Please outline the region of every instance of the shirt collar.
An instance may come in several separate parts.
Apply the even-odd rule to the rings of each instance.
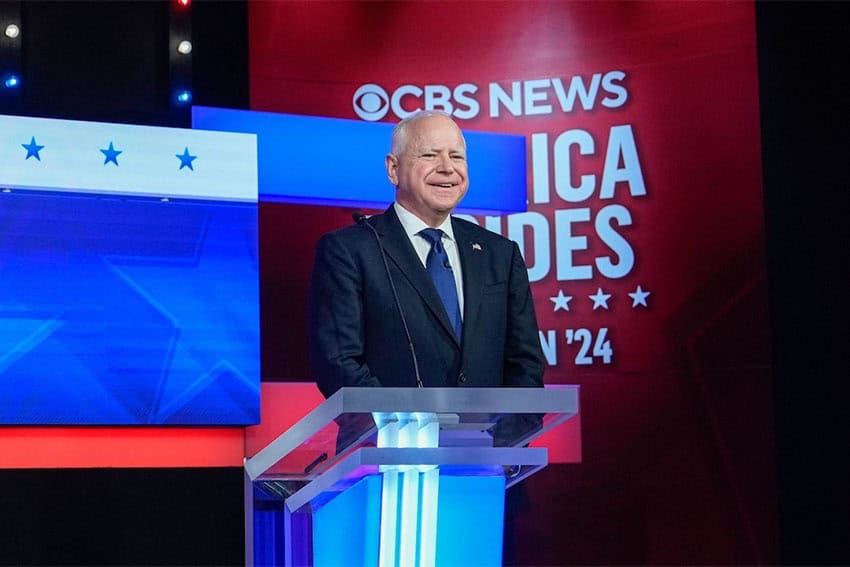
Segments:
[[[412,239],[416,235],[422,230],[429,227],[426,223],[395,201],[394,209],[408,237]],[[452,227],[451,216],[448,216],[440,226],[436,227],[444,232],[450,240],[455,241]]]

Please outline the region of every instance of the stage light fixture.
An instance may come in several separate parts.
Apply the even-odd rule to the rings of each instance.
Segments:
[[[20,34],[20,27],[13,23],[7,25],[4,32],[8,38],[13,39],[17,38]]]
[[[193,97],[192,90],[193,85],[192,64],[192,14],[190,8],[191,0],[175,0],[169,3],[169,39],[168,44],[169,82],[171,86],[171,105],[182,119],[189,120],[185,109],[191,106]]]
[[[182,89],[177,91],[176,95],[176,99],[177,103],[181,105],[185,105],[191,103],[192,99],[192,92],[186,89]]]
[[[10,74],[5,77],[4,82],[4,87],[9,89],[13,89],[17,88],[20,84],[20,80],[18,76],[14,74]]]

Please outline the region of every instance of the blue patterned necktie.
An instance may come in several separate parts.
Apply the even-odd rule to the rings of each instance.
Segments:
[[[462,323],[455,280],[448,256],[442,243],[443,231],[439,229],[427,228],[418,233],[432,245],[426,260],[426,269],[431,277],[448,315],[449,320],[452,324],[458,341],[461,339]]]

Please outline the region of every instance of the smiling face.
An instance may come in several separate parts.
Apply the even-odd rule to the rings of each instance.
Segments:
[[[389,179],[396,187],[396,201],[431,227],[439,227],[466,193],[468,184],[465,141],[459,128],[449,117],[441,115],[426,115],[415,118],[404,124],[394,137],[393,152],[386,156],[386,165]]]

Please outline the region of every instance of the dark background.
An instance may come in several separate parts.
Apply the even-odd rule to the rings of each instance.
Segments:
[[[762,137],[776,424],[776,462],[779,485],[780,563],[850,565],[850,486],[846,357],[839,356],[839,341],[846,338],[845,279],[839,272],[848,257],[844,206],[850,183],[850,126],[845,106],[850,100],[843,84],[849,55],[846,26],[850,8],[841,3],[760,2],[756,4]],[[7,564],[45,564],[227,565],[243,563],[242,504],[242,473],[239,468],[203,469],[0,470],[0,562]],[[22,89],[16,94],[0,94],[0,113],[60,118],[189,127],[189,110],[172,106],[170,89],[175,73],[167,51],[173,7],[168,2],[0,2],[0,8],[20,6],[22,23]],[[193,0],[191,9],[193,51],[191,74],[195,105],[248,108],[247,3]],[[552,563],[570,562],[567,554],[552,549]],[[631,557],[613,558],[620,563],[635,562]]]

